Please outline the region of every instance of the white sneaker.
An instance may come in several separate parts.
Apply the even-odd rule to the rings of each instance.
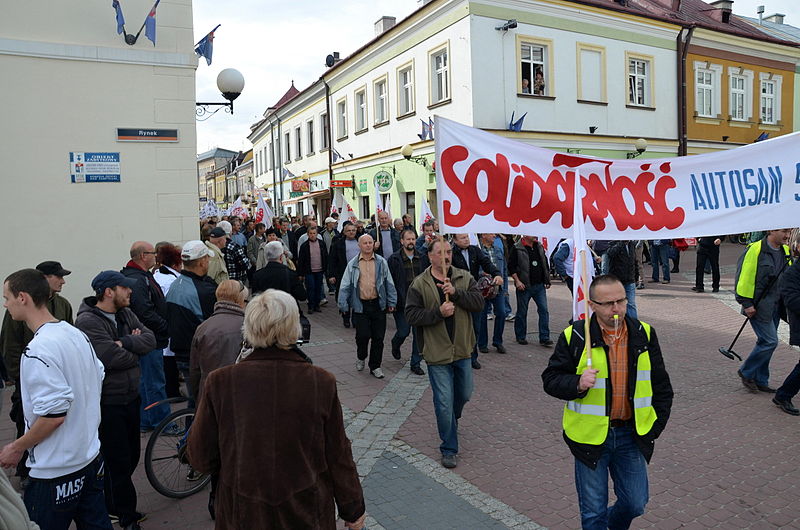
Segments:
[[[507,316],[505,320],[508,322],[513,322],[515,319],[515,315],[513,314],[511,314]]]
[[[487,315],[487,320],[493,320],[494,318],[494,314],[491,313]]]
[[[363,360],[357,360],[356,363],[356,367],[358,371],[363,371],[363,370],[365,366],[365,361]]]
[[[384,378],[384,374],[381,369],[382,368],[378,367],[370,372],[374,377],[380,379]]]
[[[328,301],[327,298],[323,298],[320,302],[320,305],[327,305]]]

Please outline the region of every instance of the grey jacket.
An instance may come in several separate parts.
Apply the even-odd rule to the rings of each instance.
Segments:
[[[84,298],[78,311],[75,326],[87,335],[98,357],[104,366],[105,372],[101,397],[101,404],[128,404],[139,396],[139,382],[140,376],[139,357],[148,353],[156,348],[156,340],[153,332],[143,325],[129,308],[122,308],[116,314],[116,326],[96,306],[97,300],[95,296]],[[142,332],[137,335],[130,334],[136,328]],[[121,347],[115,341],[121,342]]]
[[[360,269],[358,265],[360,254],[358,254],[347,264],[341,281],[338,302],[339,309],[343,312],[347,312],[352,309],[356,314],[364,311],[359,295],[359,287]],[[375,252],[376,287],[378,294],[378,298],[381,310],[386,310],[387,307],[396,307],[397,301],[397,293],[388,266],[387,260]]]
[[[206,378],[210,372],[218,368],[233,364],[241,350],[243,338],[242,332],[244,316],[244,310],[236,304],[225,301],[217,301],[214,307],[214,313],[197,328],[192,341],[190,353],[190,376],[189,387],[192,394],[199,400]]]

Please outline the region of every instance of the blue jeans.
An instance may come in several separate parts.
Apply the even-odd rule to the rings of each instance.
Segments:
[[[74,473],[53,479],[36,479],[31,477],[30,482],[23,492],[23,499],[30,518],[43,529],[52,530],[67,530],[73,520],[79,530],[113,530],[104,499],[104,465],[102,457],[99,456],[84,468]]]
[[[603,445],[603,452],[595,470],[576,459],[575,464],[575,477],[583,530],[627,529],[635,517],[643,514],[649,497],[646,461],[633,439],[633,426],[609,428],[608,436]],[[610,473],[618,502],[608,508],[608,477]]]
[[[632,318],[637,319],[638,315],[636,303],[636,283],[629,283],[623,285],[626,293],[627,302],[626,315]]]
[[[457,426],[464,406],[469,400],[472,394],[473,386],[471,359],[467,358],[443,365],[428,365],[428,373],[433,395],[433,399],[439,435],[441,440],[440,450],[442,454],[458,454]]]
[[[506,314],[505,309],[506,300],[504,291],[500,291],[494,299],[486,300],[483,310],[480,315],[479,331],[477,340],[479,349],[488,347],[488,327],[487,316],[493,308],[495,316],[493,330],[492,345],[502,345]]]
[[[769,378],[769,365],[772,355],[778,344],[778,337],[777,330],[780,319],[778,310],[776,306],[772,318],[768,321],[762,321],[752,317],[749,321],[757,337],[756,343],[753,349],[747,358],[741,366],[741,372],[744,377],[755,380],[757,385],[768,386]]]
[[[515,335],[517,340],[525,340],[527,333],[527,320],[528,306],[531,299],[536,303],[538,314],[538,325],[539,341],[545,341],[550,339],[549,320],[549,313],[547,303],[546,290],[543,284],[535,284],[527,286],[525,290],[516,292],[517,302],[517,311],[514,323]]]
[[[655,281],[659,281],[659,265],[661,265],[663,272],[663,281],[670,281],[669,247],[671,247],[667,244],[663,244],[661,245],[651,245],[651,261],[653,269],[652,278]]]
[[[309,308],[315,310],[319,309],[320,302],[323,297],[323,282],[324,284],[323,272],[311,272],[305,276],[305,283],[307,292]]]
[[[412,333],[412,351],[410,363],[412,367],[419,367],[421,361],[421,357],[418,346],[417,339],[416,328],[412,328],[409,324],[405,316],[404,311],[395,310],[393,314],[396,326],[396,332],[391,341],[393,347],[400,347],[408,336]]]
[[[141,398],[140,425],[141,429],[154,429],[171,411],[170,404],[164,403],[148,410],[144,409],[151,404],[166,399],[166,385],[163,360],[163,354],[161,349],[156,349],[139,358],[141,375],[139,389]]]

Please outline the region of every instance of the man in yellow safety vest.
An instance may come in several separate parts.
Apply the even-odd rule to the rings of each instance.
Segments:
[[[594,313],[590,320],[589,349],[585,348],[585,320],[576,321],[562,332],[542,377],[545,392],[566,402],[563,417],[564,438],[575,458],[575,476],[583,529],[628,528],[635,517],[643,514],[648,498],[648,481],[646,465],[652,456],[655,440],[666,426],[673,399],[673,392],[654,329],[648,324],[626,315],[626,293],[623,284],[613,275],[601,275],[594,279],[589,289],[590,306]],[[618,499],[613,506],[608,507],[608,480],[610,472]]]
[[[757,337],[756,343],[753,349],[738,371],[743,385],[752,392],[776,393],[775,389],[769,386],[769,365],[772,355],[778,344],[777,330],[780,319],[780,309],[779,278],[791,263],[791,255],[788,243],[791,229],[770,230],[762,240],[751,244],[739,259],[735,280],[735,300],[742,305],[742,314],[746,315]]]

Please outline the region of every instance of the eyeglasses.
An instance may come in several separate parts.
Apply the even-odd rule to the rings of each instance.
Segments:
[[[145,255],[155,255],[158,253],[155,251],[145,251],[141,253]]]
[[[615,305],[624,305],[628,303],[627,298],[622,298],[622,299],[610,301],[601,302],[594,300],[590,300],[595,304],[601,307],[611,307]]]

